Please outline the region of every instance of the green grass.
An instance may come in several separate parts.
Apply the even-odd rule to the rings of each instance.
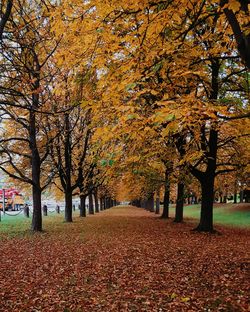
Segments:
[[[30,227],[31,219],[25,218],[23,214],[21,214],[16,216],[12,216],[4,215],[4,217],[2,212],[1,214],[0,231],[3,235],[5,233],[11,236],[16,236],[14,235],[25,231],[29,229]]]
[[[7,237],[26,236],[32,235],[30,230],[31,226],[32,217],[31,213],[29,218],[25,217],[22,213],[16,216],[10,216],[6,214],[1,213],[0,232],[0,240]],[[59,213],[61,214],[57,214],[54,212],[50,212],[47,217],[43,217],[43,228],[45,231],[49,228],[51,228],[57,224],[59,225],[63,224],[64,216],[64,212]],[[74,218],[78,217],[79,215],[79,211],[75,211],[73,214]]]
[[[250,228],[250,210],[246,211],[238,210],[234,209],[235,205],[233,204],[223,204],[216,207],[215,205],[214,212],[214,223],[217,224],[228,225],[236,227],[246,227]],[[188,206],[184,206],[184,219],[187,218],[199,219],[200,215],[200,205],[192,205]],[[174,208],[173,204],[170,208],[170,214],[173,218],[174,214]]]
[[[250,228],[250,211],[246,209],[245,210],[239,209],[234,209],[235,205],[233,204],[224,204],[214,208],[214,223],[219,224],[242,228]],[[21,236],[19,237],[28,236],[31,234],[30,229],[32,216],[29,218],[27,218],[22,214],[15,216],[10,216],[1,214],[2,218],[0,224],[0,240],[7,237],[10,237]],[[56,231],[60,231],[61,225],[63,224],[64,216],[63,211],[61,214],[49,213],[48,216],[43,218],[43,228],[45,231],[50,230]],[[191,205],[184,207],[184,219],[199,219],[200,215],[200,205]],[[171,205],[170,210],[170,216],[174,218],[174,205]],[[73,214],[75,221],[79,215],[79,211],[77,209]],[[237,207],[241,207],[238,204]]]

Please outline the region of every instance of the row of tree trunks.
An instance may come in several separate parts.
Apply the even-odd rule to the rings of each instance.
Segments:
[[[152,193],[147,196],[149,197],[145,199],[140,201],[140,202],[139,206],[151,212],[154,212],[154,193]]]
[[[141,208],[141,200],[140,199],[136,199],[132,201],[131,204],[133,206]]]
[[[101,209],[101,211],[105,209],[104,199],[102,196],[100,199],[100,206],[99,203],[98,197],[96,191],[94,194],[94,203],[93,200],[92,194],[88,196],[89,200],[89,213],[91,214],[98,213]],[[86,201],[87,195],[81,195],[80,198],[80,215],[81,217],[85,217],[87,216],[86,205]]]
[[[192,195],[190,196],[189,196],[186,198],[188,206],[189,205],[194,204],[198,204],[198,199],[196,195]]]
[[[141,200],[137,199],[132,201],[131,204],[134,206],[143,208],[151,212],[155,212],[156,214],[160,214],[160,195],[157,191],[155,203],[154,200],[154,193],[149,194],[148,198],[146,199]],[[183,221],[183,217],[184,195],[184,183],[180,182],[178,184],[177,196],[176,205],[175,217],[174,222],[181,222]],[[170,184],[168,179],[168,175],[166,175],[165,191],[164,198],[164,202],[163,209],[162,218],[169,218],[169,208],[170,188]]]
[[[88,195],[80,195],[80,217],[86,217],[87,215],[87,211],[86,200],[88,196],[89,202],[89,214],[99,213],[99,212],[110,208],[114,206],[116,206],[117,203],[116,200],[115,200],[110,197],[100,197],[100,204],[97,194],[96,190],[94,193],[87,196]]]
[[[115,200],[108,196],[108,197],[103,196],[102,198],[101,196],[100,203],[100,210],[105,210],[117,205],[117,204],[116,200]]]

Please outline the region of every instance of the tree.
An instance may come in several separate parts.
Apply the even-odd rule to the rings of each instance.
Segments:
[[[52,160],[53,168],[57,171],[60,181],[60,188],[62,188],[65,198],[65,222],[72,222],[72,201],[73,191],[79,187],[81,192],[83,191],[81,186],[83,177],[84,163],[86,161],[88,149],[90,131],[89,126],[89,112],[82,110],[80,106],[70,108],[72,101],[68,98],[66,101],[66,105],[68,105],[68,109],[63,115],[61,114],[57,115],[54,125],[49,122],[50,132],[56,131],[57,135],[53,145],[50,145],[50,155]]]
[[[1,163],[1,169],[11,177],[18,180],[28,183],[32,186],[33,208],[32,231],[42,231],[41,200],[41,193],[51,180],[53,175],[46,178],[42,170],[42,166],[47,166],[48,148],[52,140],[46,141],[46,136],[43,135],[43,117],[50,108],[48,98],[49,82],[54,73],[49,66],[49,60],[59,43],[54,40],[46,10],[37,2],[33,2],[31,6],[28,2],[20,3],[18,2],[13,10],[8,22],[5,26],[5,30],[8,35],[7,39],[1,42],[1,50],[2,54],[1,65],[1,97],[0,101],[2,114],[8,121],[6,126],[11,131],[1,141],[1,148],[3,159]],[[40,184],[44,178],[44,184]]]

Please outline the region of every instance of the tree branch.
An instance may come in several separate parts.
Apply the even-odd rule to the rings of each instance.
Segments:
[[[2,17],[0,21],[0,41],[1,41],[3,36],[4,28],[10,16],[12,7],[13,5],[13,0],[8,0],[7,3],[5,12]]]

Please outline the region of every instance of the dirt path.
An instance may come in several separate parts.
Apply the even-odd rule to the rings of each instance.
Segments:
[[[97,311],[103,312],[114,311],[158,311],[248,311],[249,303],[247,295],[249,291],[249,277],[246,272],[250,262],[247,253],[250,249],[249,231],[221,228],[223,235],[215,235],[190,233],[190,225],[173,224],[171,220],[163,220],[141,209],[129,207],[124,208],[118,207],[84,219],[77,218],[73,224],[59,224],[49,225],[47,233],[1,241],[0,250],[1,259],[0,282],[0,311],[12,312],[19,311],[60,311],[64,312]]]

